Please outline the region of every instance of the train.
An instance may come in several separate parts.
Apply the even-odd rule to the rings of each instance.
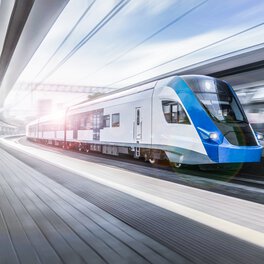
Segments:
[[[129,88],[106,94],[92,100],[68,107],[60,118],[55,116],[47,116],[39,118],[29,123],[26,127],[26,135],[28,139],[38,142],[86,152],[92,151],[116,156],[129,155],[137,159],[141,158],[153,163],[159,160],[167,160],[175,167],[179,167],[183,164],[190,165],[217,164],[256,162],[261,161],[262,147],[259,140],[263,140],[263,134],[254,132],[232,87],[225,81],[208,76],[198,75],[183,75],[181,76],[173,76],[149,82]]]

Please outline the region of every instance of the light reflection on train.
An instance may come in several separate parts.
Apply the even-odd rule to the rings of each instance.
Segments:
[[[51,144],[67,148],[73,148],[83,151],[94,151],[117,156],[123,154],[132,156],[136,158],[144,158],[152,163],[158,160],[169,160],[172,165],[178,167],[182,164],[208,164],[254,162],[260,162],[262,149],[258,139],[262,138],[261,134],[255,133],[250,125],[239,101],[231,86],[225,82],[211,77],[194,75],[187,76],[176,76],[134,87],[130,89],[108,94],[99,98],[69,107],[65,114],[64,118],[44,117],[36,120],[27,125],[27,137],[32,140],[43,143]]]

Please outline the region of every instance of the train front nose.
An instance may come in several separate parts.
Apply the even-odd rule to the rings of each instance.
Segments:
[[[227,126],[224,135],[221,132],[225,130],[221,127],[222,131],[214,132],[209,132],[203,129],[198,128],[199,133],[201,136],[204,145],[207,151],[208,156],[213,162],[220,163],[235,163],[256,162],[260,162],[263,148],[256,140],[252,131],[247,129],[236,131],[231,126]],[[249,128],[251,126],[247,125]],[[246,127],[245,125],[242,126]]]
[[[225,124],[219,124],[218,126],[224,134],[223,142],[219,146],[218,151],[219,161],[220,163],[233,162],[257,162],[261,161],[262,147],[254,135],[254,132],[251,127],[248,123],[239,123],[237,124],[229,124],[228,126]]]
[[[181,99],[184,103],[192,121],[200,137],[208,157],[212,163],[231,163],[258,162],[261,160],[262,148],[257,139],[249,123],[241,105],[234,91],[230,85],[223,81],[214,78],[203,76],[181,76],[181,77],[190,90],[187,89],[183,84],[179,85],[178,94]]]
[[[237,146],[230,144],[224,137],[223,143],[218,146],[218,155],[219,163],[234,163],[255,162],[260,162],[261,160],[262,151],[263,147],[259,145],[253,146]]]

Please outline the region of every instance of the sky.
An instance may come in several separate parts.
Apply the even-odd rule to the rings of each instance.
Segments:
[[[258,0],[232,0],[228,1],[208,0],[109,0],[71,0],[53,26],[27,66],[18,79],[18,83],[23,82],[51,83],[58,84],[94,86],[102,86],[119,88],[174,70],[184,67],[231,52],[263,43],[264,25],[260,25],[264,20],[263,12],[264,8],[264,1]],[[252,29],[222,42],[221,40],[250,28]],[[210,45],[218,41],[218,44]],[[9,97],[9,102],[13,100]]]

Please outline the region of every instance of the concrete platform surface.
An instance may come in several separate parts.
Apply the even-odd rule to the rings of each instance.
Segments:
[[[38,191],[34,191],[41,200],[48,199],[45,203],[47,207],[54,206],[50,209],[64,222],[68,215],[60,212],[66,209],[65,201],[61,201],[57,196],[63,197],[68,204],[72,204],[74,200],[83,198],[81,203],[88,202],[89,206],[94,206],[99,210],[109,213],[107,220],[114,219],[121,225],[132,228],[138,235],[145,237],[151,241],[152,248],[158,256],[162,256],[167,261],[174,263],[256,263],[263,263],[264,258],[263,205],[242,200],[157,179],[150,178],[138,173],[133,173],[127,170],[84,161],[64,156],[60,154],[47,151],[9,144],[2,145],[8,153],[2,150],[3,155],[9,157],[2,160],[1,168],[6,166],[11,178],[20,176],[20,181],[12,184],[19,190],[24,183],[32,190],[38,186]],[[143,260],[129,257],[120,261],[124,263],[139,263]],[[87,212],[85,216],[89,216],[90,211],[85,211],[87,205],[77,208],[78,202],[75,206],[81,213]],[[161,261],[155,259],[147,259],[148,262]],[[71,215],[80,216],[74,211]],[[77,216],[76,227],[80,221]],[[59,233],[63,236],[65,228]],[[41,194],[44,188],[45,195]],[[160,254],[166,251],[170,253]],[[107,258],[102,261],[109,261]],[[23,201],[23,197],[18,200]]]
[[[82,198],[11,156],[11,155],[0,149],[0,255],[0,263],[82,263],[189,263],[183,257],[145,235],[144,235]]]

